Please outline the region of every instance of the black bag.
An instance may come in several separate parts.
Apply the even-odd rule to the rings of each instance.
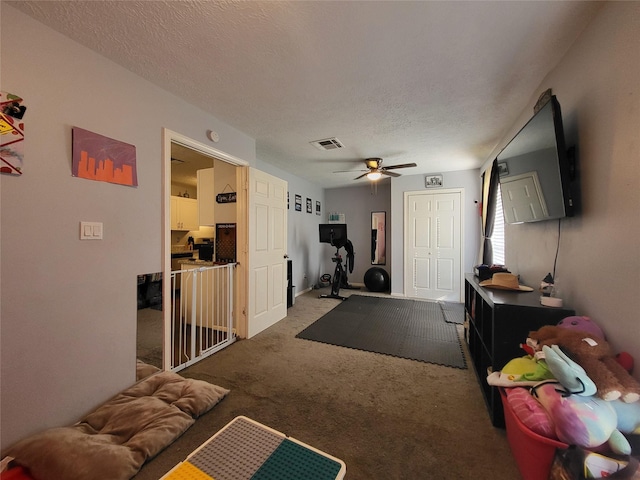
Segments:
[[[586,451],[580,447],[572,445],[565,449],[556,449],[554,459],[550,469],[549,480],[590,480],[585,475],[585,459],[590,452]],[[617,472],[609,474],[606,478],[608,480],[640,480],[639,461],[634,456],[617,457],[616,459],[628,462],[626,466]]]

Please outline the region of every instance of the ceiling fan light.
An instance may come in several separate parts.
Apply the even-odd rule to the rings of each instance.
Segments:
[[[367,178],[370,180],[375,181],[381,178],[382,174],[380,172],[374,171],[376,172],[370,172],[366,174]]]

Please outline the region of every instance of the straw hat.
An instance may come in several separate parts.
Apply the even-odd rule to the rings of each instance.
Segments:
[[[480,286],[485,287],[506,290],[524,291],[529,292],[533,291],[533,288],[527,286],[519,285],[517,276],[510,273],[497,272],[493,274],[492,278],[484,281],[480,282]]]

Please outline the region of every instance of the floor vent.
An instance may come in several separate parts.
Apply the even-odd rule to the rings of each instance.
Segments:
[[[331,150],[343,148],[343,144],[335,137],[328,138],[309,142],[314,146],[320,150],[326,151],[327,150]]]

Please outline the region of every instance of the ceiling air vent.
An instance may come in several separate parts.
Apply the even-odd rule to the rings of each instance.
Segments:
[[[324,151],[338,149],[343,148],[343,145],[337,138],[333,137],[309,142],[314,146],[320,150]]]

